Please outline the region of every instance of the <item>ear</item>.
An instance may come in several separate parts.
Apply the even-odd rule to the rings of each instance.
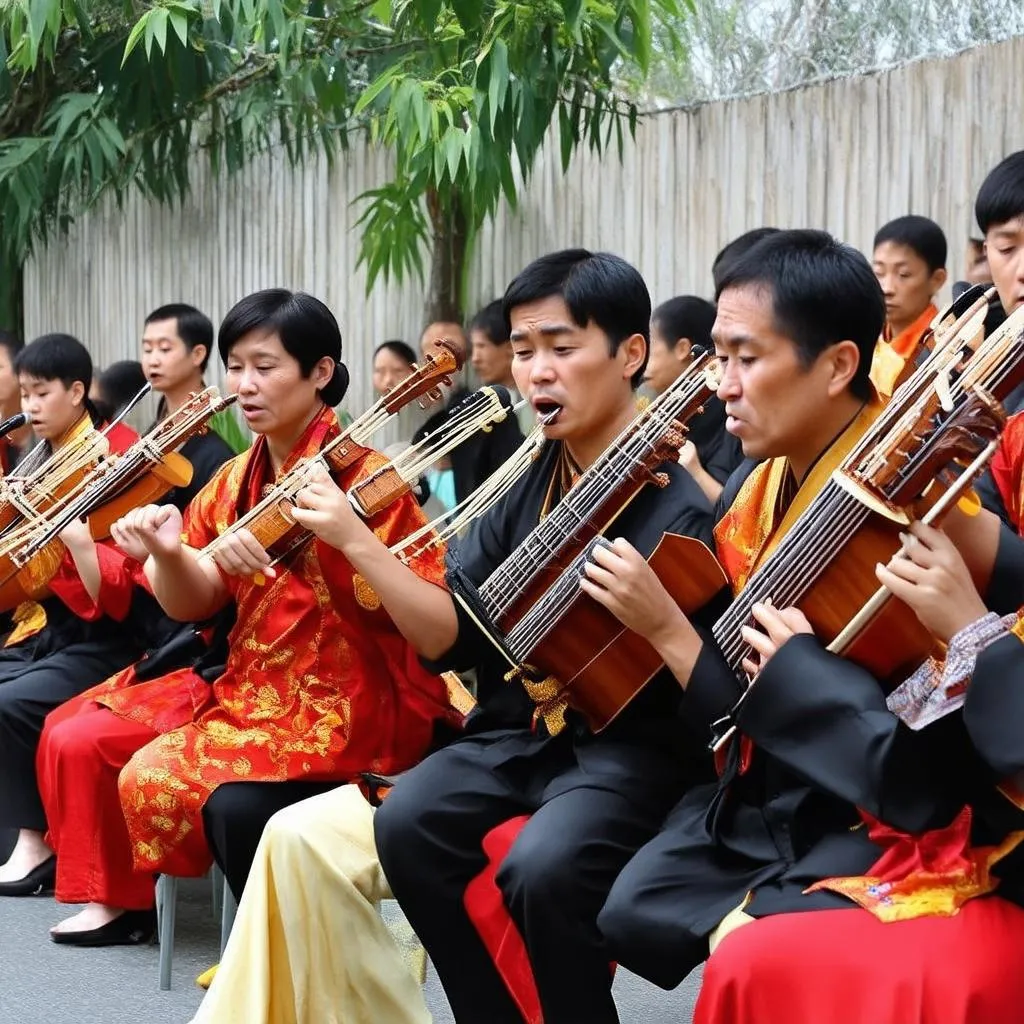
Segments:
[[[930,285],[933,296],[938,293],[945,284],[948,278],[948,274],[946,268],[939,268],[933,272],[930,278]]]
[[[634,334],[623,341],[618,350],[618,354],[624,356],[623,371],[623,377],[628,380],[640,370],[648,353],[648,343],[641,334]]]
[[[318,390],[326,386],[331,380],[333,376],[335,367],[335,361],[330,357],[324,355],[314,366],[311,375],[311,379]]]
[[[680,363],[685,363],[690,360],[692,349],[692,341],[688,338],[679,338],[676,342],[673,348],[673,354]]]
[[[860,351],[856,343],[851,340],[843,340],[830,347],[822,356],[830,361],[830,372],[828,386],[828,393],[830,397],[836,397],[846,391],[856,376],[861,362]]]
[[[86,389],[83,381],[73,381],[68,391],[73,406],[78,406],[82,405],[86,396]]]
[[[190,350],[190,357],[192,365],[197,369],[201,368],[204,360],[207,358],[208,352],[207,346],[203,344],[197,344]]]

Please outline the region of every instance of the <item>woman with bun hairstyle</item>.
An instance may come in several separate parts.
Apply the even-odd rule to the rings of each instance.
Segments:
[[[186,722],[166,727],[166,695],[154,681],[147,701],[138,693],[129,712],[115,713],[96,700],[54,729],[48,757],[67,762],[45,766],[58,790],[63,779],[69,791],[51,793],[56,807],[103,798],[95,772],[88,773],[90,792],[76,792],[75,758],[84,747],[102,748],[108,800],[120,801],[121,814],[107,814],[105,835],[81,837],[94,861],[102,859],[109,890],[88,895],[106,911],[90,924],[102,930],[108,917],[152,908],[154,873],[201,876],[215,857],[239,897],[262,829],[235,827],[238,820],[258,821],[316,789],[354,780],[364,771],[398,772],[417,762],[430,744],[436,719],[450,717],[444,682],[421,666],[376,596],[338,550],[315,538],[271,568],[267,554],[247,529],[231,529],[212,558],[201,551],[261,499],[281,474],[319,451],[340,432],[333,406],[342,400],[348,383],[337,322],[328,308],[313,296],[276,289],[249,295],[227,313],[217,343],[246,422],[258,438],[251,449],[223,465],[182,514],[172,505],[137,508],[113,526],[113,538],[128,555],[144,563],[144,578],[167,615],[186,622],[207,619],[232,605],[237,613],[224,668],[201,694]],[[368,522],[386,545],[404,537],[425,522],[414,498],[404,496]],[[384,464],[382,456],[368,451],[336,479],[346,490]],[[435,583],[443,579],[443,553],[433,551],[416,563],[416,571]],[[77,846],[57,825],[58,891],[64,852]]]

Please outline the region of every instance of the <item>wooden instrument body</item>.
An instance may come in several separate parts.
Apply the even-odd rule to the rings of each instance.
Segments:
[[[624,477],[602,505],[602,515],[581,523],[561,540],[557,550],[546,564],[533,576],[528,585],[515,595],[510,605],[497,621],[499,629],[506,634],[522,619],[550,588],[590,542],[607,530],[643,487],[651,478],[649,471],[643,470],[629,477]],[[661,476],[657,481],[661,485],[668,480]],[[637,482],[636,476],[644,477]]]
[[[171,488],[189,485],[192,477],[192,466],[184,457],[172,452],[143,476],[120,494],[88,517],[90,533],[94,540],[109,538],[111,525],[133,508],[159,501]],[[51,594],[48,583],[56,573],[64,557],[65,547],[59,539],[55,539],[33,555],[26,565],[20,567],[10,553],[0,553],[0,611],[6,611],[27,600],[40,600]]]
[[[361,481],[351,489],[350,496],[357,504],[364,518],[369,518],[394,503],[400,497],[410,491],[410,486],[393,467],[390,463],[365,480]]]
[[[185,457],[176,452],[170,452],[159,462],[152,466],[147,473],[129,487],[96,510],[88,518],[91,536],[96,540],[104,539],[110,536],[110,528],[116,521],[135,508],[158,502],[172,489],[186,487],[192,482],[193,467]]]
[[[604,730],[665,664],[645,638],[623,626],[610,612],[580,590],[552,632],[543,638],[529,655],[528,675],[533,678],[553,677],[559,684],[559,695],[584,716],[592,731]],[[667,532],[647,561],[683,612],[691,616],[728,585],[728,578],[709,549],[701,541]]]
[[[273,490],[265,497],[266,504],[255,517],[245,523],[245,527],[275,562],[283,559],[313,535],[296,524],[291,514],[297,489],[289,491],[279,487],[280,494],[275,500]],[[347,440],[321,457],[327,462],[330,475],[335,478],[369,453],[370,449],[351,440]],[[292,472],[300,471],[304,463],[295,467]]]
[[[874,513],[870,513],[868,520],[825,567],[817,579],[797,605],[809,620],[819,641],[827,646],[845,629],[881,586],[874,571],[878,563],[887,564],[901,548],[900,532],[906,528]],[[842,654],[868,671],[889,689],[901,682],[938,648],[936,640],[907,605],[891,597],[855,636]]]

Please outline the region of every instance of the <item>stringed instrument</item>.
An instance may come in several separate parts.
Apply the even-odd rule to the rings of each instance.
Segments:
[[[361,518],[368,519],[410,492],[416,480],[429,468],[479,430],[488,430],[514,412],[525,402],[513,404],[508,389],[501,385],[488,385],[467,396],[451,409],[442,425],[349,489],[346,497]],[[275,565],[313,539],[314,535],[296,525],[290,536],[289,544],[270,564]]]
[[[333,439],[326,444],[317,455],[299,461],[277,481],[265,496],[199,553],[201,557],[214,557],[227,538],[239,530],[247,529],[275,563],[288,555],[296,544],[304,542],[305,535],[291,515],[296,496],[320,467],[337,476],[368,452],[367,441],[403,408],[414,400],[425,396],[429,402],[441,401],[441,385],[452,385],[451,375],[461,369],[463,358],[460,349],[452,342],[443,339],[433,347],[422,363]]]
[[[109,441],[101,431],[89,430],[58,443],[51,452],[45,442],[39,442],[9,475],[0,480],[0,537],[25,519],[34,519],[77,488],[91,469],[109,453]]]
[[[591,549],[646,485],[666,486],[668,477],[655,471],[664,462],[677,461],[685,436],[685,425],[714,393],[710,354],[700,353],[685,373],[635,417],[548,514],[478,588],[460,577],[458,598],[502,652],[533,697],[542,704],[563,699],[582,677],[602,680],[591,689],[602,693],[614,680],[605,680],[605,664],[613,677],[622,661],[630,666],[629,678],[650,658],[640,659],[618,621],[578,588],[582,567]],[[722,574],[718,570],[694,581],[697,594],[689,610],[693,612],[722,589]],[[656,664],[644,682],[660,667]]]
[[[110,451],[109,434],[138,404],[153,388],[148,381],[121,410],[115,419],[101,429],[93,429],[90,422],[88,429],[81,431],[82,419],[70,428],[62,439],[52,446],[41,440],[0,483],[0,537],[24,519],[33,520],[56,503],[70,496],[80,487],[86,476]],[[83,410],[83,419],[88,413]]]
[[[958,476],[924,519],[938,523],[993,454],[1004,418],[997,402],[1024,378],[1024,312],[1013,317],[989,339],[982,340],[983,322],[975,302],[951,327],[947,323],[927,361],[903,385],[854,451],[714,627],[715,637],[732,667],[742,676],[742,661],[751,654],[739,631],[752,620],[752,603],[770,598],[778,608],[797,604],[809,618],[817,635],[885,680],[898,681],[926,658],[936,643],[905,604],[881,597],[873,566],[889,560],[901,547],[900,534],[912,519],[914,505],[943,472],[959,467]],[[583,550],[531,612],[529,628],[522,624],[504,636],[504,649],[541,706],[561,701],[581,712],[595,732],[607,726],[664,665],[654,649],[580,591],[577,581],[590,551]],[[690,614],[729,582],[711,552],[697,540],[666,534],[648,561],[679,606]]]
[[[109,536],[110,526],[131,509],[161,499],[171,488],[187,486],[192,480],[192,465],[176,451],[190,438],[205,431],[210,418],[237,401],[237,395],[221,396],[214,386],[189,396],[183,406],[120,454],[109,456],[95,465],[71,491],[32,518],[27,518],[0,538],[0,610],[5,610],[27,599],[43,597],[64,556],[64,546],[59,539],[60,533],[75,520],[87,520],[94,540]]]

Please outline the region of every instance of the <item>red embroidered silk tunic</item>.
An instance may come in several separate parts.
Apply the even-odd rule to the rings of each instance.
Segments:
[[[119,786],[137,870],[200,874],[210,861],[202,837],[201,808],[210,792],[224,781],[351,780],[361,771],[396,772],[415,764],[428,749],[435,719],[453,716],[443,679],[424,670],[366,582],[337,550],[314,540],[278,567],[278,576],[261,585],[248,578],[224,577],[238,611],[224,674],[211,685],[209,703],[190,723],[161,735],[137,753],[121,774]],[[189,546],[202,549],[254,504],[272,480],[266,441],[261,437],[250,451],[227,463],[192,501],[185,516],[184,535]],[[384,544],[391,544],[418,528],[424,520],[414,499],[406,495],[368,523]],[[339,431],[333,411],[325,410],[310,426],[282,469],[316,452]],[[153,694],[159,680],[100,698],[113,711],[139,721],[145,720],[145,690]],[[348,469],[339,482],[345,490],[386,462],[373,452]],[[420,576],[443,586],[443,554],[434,551],[412,566]],[[155,717],[166,709],[158,698],[152,706]]]

